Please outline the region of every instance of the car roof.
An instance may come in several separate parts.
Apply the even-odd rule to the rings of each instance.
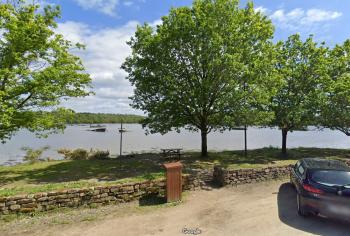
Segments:
[[[337,160],[332,160],[321,158],[305,158],[301,160],[305,163],[306,166],[305,167],[309,169],[318,169],[333,170],[337,170],[350,171],[350,167],[344,162]]]

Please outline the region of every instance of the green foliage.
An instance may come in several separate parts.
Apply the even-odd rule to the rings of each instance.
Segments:
[[[304,43],[298,34],[290,36],[285,42],[280,42],[276,44],[277,60],[276,68],[278,76],[283,80],[282,86],[278,91],[276,95],[271,98],[270,108],[274,113],[275,117],[270,126],[278,126],[282,131],[283,137],[282,152],[286,153],[286,140],[288,132],[301,129],[305,129],[308,125],[312,125],[316,123],[316,115],[319,114],[321,105],[325,99],[322,87],[328,77],[327,70],[327,55],[328,49],[321,45],[320,47],[313,41],[312,37],[307,38]]]
[[[72,124],[90,124],[111,123],[140,123],[144,118],[144,117],[136,115],[116,114],[95,113],[72,113],[67,119],[67,123]]]
[[[128,57],[122,67],[128,74],[128,79],[135,88],[132,107],[145,111],[148,115],[144,122],[151,133],[158,132],[164,134],[173,129],[180,131],[181,127],[196,131],[200,130],[202,134],[202,155],[207,155],[207,133],[217,129],[224,130],[247,122],[251,124],[255,123],[260,109],[267,103],[275,89],[275,81],[272,72],[273,53],[271,39],[273,35],[273,27],[271,22],[266,16],[254,11],[253,5],[249,3],[245,8],[239,8],[238,0],[195,0],[192,7],[171,8],[169,15],[162,18],[162,24],[158,26],[156,30],[147,24],[138,27],[134,37],[128,43],[132,49],[132,55]]]
[[[338,130],[342,132],[348,136],[350,136],[350,40],[346,40],[342,45],[337,45],[330,51],[329,60],[329,74],[330,78],[325,85],[325,93],[327,97],[326,101],[323,103],[321,117],[321,125],[329,128]]]
[[[40,5],[28,4],[21,0],[15,0],[0,4],[0,123],[0,140],[4,141],[21,128],[26,128],[32,131],[41,132],[47,130],[63,129],[65,124],[65,115],[68,111],[58,107],[60,101],[72,97],[82,97],[89,94],[88,90],[91,80],[79,58],[70,53],[74,46],[75,50],[83,48],[80,44],[74,45],[55,32],[57,25],[55,21],[60,15],[59,7],[46,6],[43,10],[39,10]],[[41,112],[37,111],[54,111],[53,113]]]
[[[90,151],[80,148],[72,150],[63,148],[56,151],[60,154],[63,155],[64,159],[69,160],[92,160],[105,159],[109,158],[110,153],[108,152],[110,151],[105,151],[90,149]]]
[[[89,154],[88,158],[91,159],[98,159],[96,160],[100,159],[101,160],[109,158],[110,154],[110,152],[108,151],[95,150],[91,149],[89,153]]]
[[[47,151],[50,147],[48,146],[43,147],[38,149],[33,149],[29,147],[22,147],[21,149],[26,152],[26,153],[23,159],[24,159],[24,161],[31,163],[36,163],[34,162],[40,161],[40,159],[42,156],[43,152]]]
[[[87,160],[88,158],[88,151],[84,149],[79,148],[74,150],[64,149],[59,149],[57,152],[65,157],[64,158],[64,159],[69,160]]]

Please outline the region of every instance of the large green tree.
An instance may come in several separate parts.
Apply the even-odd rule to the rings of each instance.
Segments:
[[[348,136],[350,136],[350,40],[346,40],[342,45],[337,45],[330,51],[329,56],[329,78],[328,83],[324,86],[326,98],[327,98],[322,107],[321,120],[321,125],[325,127],[341,131]]]
[[[303,41],[298,34],[290,36],[285,42],[280,42],[276,44],[277,59],[276,68],[278,75],[283,81],[282,85],[275,96],[272,97],[270,106],[275,115],[275,117],[271,124],[278,127],[282,132],[282,153],[287,154],[287,134],[296,130],[306,129],[308,125],[316,125],[317,121],[316,117],[320,114],[320,106],[324,101],[324,95],[322,87],[327,78],[327,55],[328,49],[323,46],[319,46],[313,41],[312,36]]]
[[[240,8],[237,0],[194,0],[192,7],[171,8],[169,15],[162,18],[162,23],[155,28],[146,24],[137,28],[135,36],[128,42],[132,49],[132,55],[128,57],[122,67],[128,74],[128,80],[135,86],[132,107],[143,110],[147,115],[145,124],[150,132],[166,133],[171,130],[180,131],[181,126],[191,130],[201,132],[201,148],[203,156],[207,156],[207,134],[216,129],[222,130],[249,122],[257,121],[261,110],[269,99],[274,87],[273,78],[270,73],[273,59],[271,47],[271,39],[273,35],[273,27],[271,21],[261,13],[255,12],[251,2],[244,8]]]
[[[90,79],[78,57],[70,53],[72,48],[81,48],[81,45],[74,45],[55,32],[57,26],[55,21],[60,15],[60,8],[48,6],[41,10],[37,4],[27,4],[23,1],[18,0],[0,4],[0,140],[4,141],[20,128],[26,128],[32,131],[54,130],[58,128],[63,128],[65,123],[65,109],[57,107],[64,98],[85,96],[89,94]],[[55,111],[49,113],[44,111]]]

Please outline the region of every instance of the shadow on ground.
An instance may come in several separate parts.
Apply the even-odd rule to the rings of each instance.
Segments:
[[[313,234],[317,235],[330,236],[341,236],[350,235],[350,224],[344,222],[336,221],[315,216],[305,217],[307,218],[302,217],[297,214],[296,193],[292,185],[288,183],[285,183],[280,186],[278,196],[278,212],[280,220],[287,225],[296,229]]]
[[[147,195],[140,198],[139,201],[139,206],[151,206],[162,205],[166,203],[167,202],[165,197],[155,194],[150,194],[152,195]]]

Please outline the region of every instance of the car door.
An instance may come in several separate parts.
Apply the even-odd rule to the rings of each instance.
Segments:
[[[302,187],[304,180],[306,176],[306,171],[307,171],[303,163],[304,162],[299,162],[297,166],[296,164],[295,175],[295,186],[297,190],[298,193],[300,193],[303,187]]]
[[[294,166],[291,171],[290,177],[291,181],[291,182],[295,187],[297,184],[297,172],[298,168],[300,165],[300,161],[298,161]]]

